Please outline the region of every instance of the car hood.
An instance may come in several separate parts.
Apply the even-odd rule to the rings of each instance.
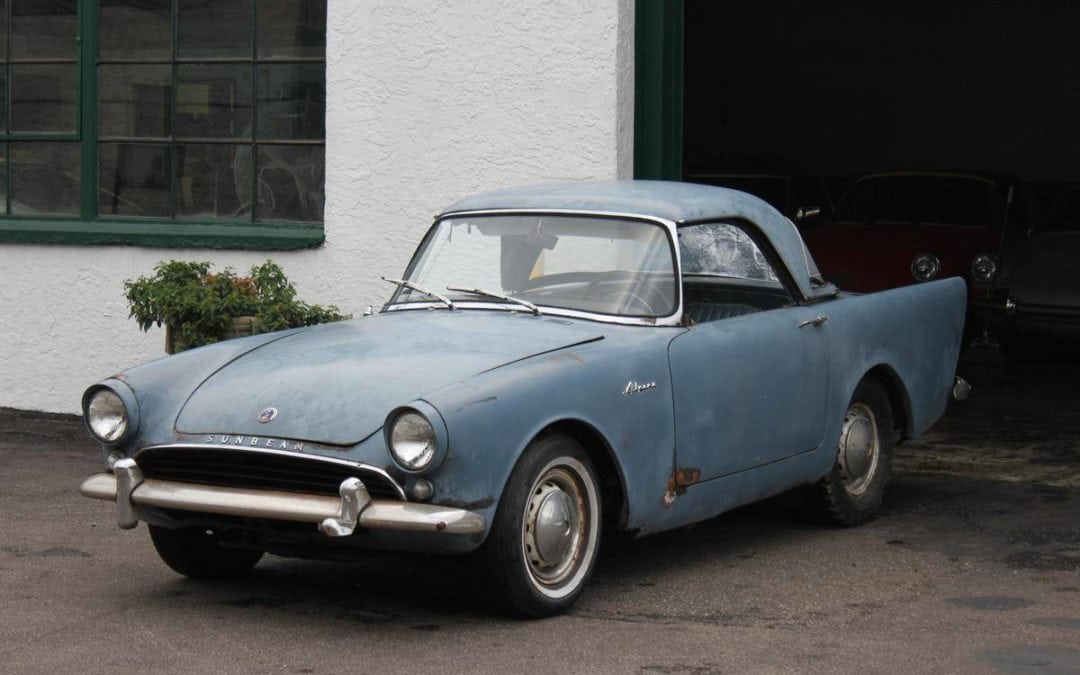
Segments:
[[[390,410],[475,375],[529,357],[604,338],[601,324],[510,312],[473,310],[395,311],[353,321],[324,325],[269,343],[247,353],[217,370],[199,385],[181,409],[175,425],[178,432],[188,434],[232,434],[294,439],[336,445],[354,445],[379,430]],[[273,406],[278,415],[267,423],[260,422],[260,412]]]
[[[991,253],[997,249],[996,237],[990,229],[941,225],[880,225],[838,224],[806,229],[803,234],[806,243],[825,278],[845,290],[869,292],[915,283],[910,270],[911,261],[920,253],[933,253],[941,259],[942,268],[937,278],[967,275],[972,261],[978,253]]]
[[[1080,232],[1044,232],[1033,237],[1029,242],[1021,258],[1003,284],[1018,301],[1037,304],[1079,306],[1080,299]]]

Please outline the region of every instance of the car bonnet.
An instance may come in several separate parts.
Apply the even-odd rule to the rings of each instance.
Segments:
[[[595,323],[501,311],[412,310],[391,312],[348,322],[325,325],[268,344],[250,352],[215,372],[198,386],[182,408],[174,426],[183,434],[235,434],[294,439],[334,445],[355,445],[380,429],[389,412],[435,391],[478,374],[520,359],[603,338],[603,327]],[[277,411],[272,415],[262,413],[271,407]]]

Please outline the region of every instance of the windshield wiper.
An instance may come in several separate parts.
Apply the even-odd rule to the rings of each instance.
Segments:
[[[446,305],[450,310],[454,310],[454,303],[447,297],[417,285],[409,281],[389,278],[384,276],[380,278],[385,281],[396,285],[400,287],[408,289],[436,299]]]
[[[539,316],[541,313],[538,307],[534,303],[502,293],[484,289],[474,288],[447,287],[447,291],[462,292],[494,298],[517,304],[528,308],[534,315]]]

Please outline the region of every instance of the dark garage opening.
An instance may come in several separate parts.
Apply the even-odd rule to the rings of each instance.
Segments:
[[[1080,5],[1062,2],[955,2],[923,7],[897,3],[836,7],[830,4],[792,0],[771,2],[684,0],[683,57],[682,109],[681,179],[719,184],[756,192],[794,220],[798,207],[821,207],[825,215],[858,176],[897,171],[957,172],[991,175],[1025,186],[1031,220],[1020,227],[1022,238],[1069,188],[1080,182]],[[1071,412],[1080,398],[1078,340],[1072,335],[1044,350],[1045,342],[1021,343],[991,367],[968,365],[976,389],[971,402],[955,406],[938,431],[942,443],[954,433],[972,440],[972,458],[958,473],[1000,464],[1009,480],[1032,480],[1023,467],[1049,465],[1055,477],[1077,475],[1080,428]],[[1062,263],[1061,278],[1080,279],[1080,255]],[[952,445],[937,458],[945,466],[957,460]],[[910,454],[907,467],[926,461],[933,455]]]
[[[965,171],[1011,175],[1030,182],[1051,200],[1057,187],[1080,180],[1080,68],[1077,63],[1076,33],[1080,28],[1080,9],[1068,2],[971,2],[942,4],[920,11],[910,5],[870,3],[844,10],[817,2],[720,2],[685,0],[683,179],[696,181],[714,174],[764,174],[827,179],[828,200],[834,201],[850,179],[871,172],[899,170]],[[792,195],[793,200],[819,200],[819,196]],[[775,204],[785,211],[809,204]]]

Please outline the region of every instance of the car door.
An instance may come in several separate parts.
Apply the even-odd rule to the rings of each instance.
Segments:
[[[763,246],[747,234],[747,224],[719,223],[685,228],[680,233],[680,247],[683,260],[685,313],[705,319],[673,339],[669,346],[675,417],[676,467],[700,471],[700,480],[709,480],[764,465],[815,449],[820,446],[824,432],[829,366],[827,303],[799,306],[773,261],[778,259],[762,250]],[[702,312],[698,302],[708,299]]]

